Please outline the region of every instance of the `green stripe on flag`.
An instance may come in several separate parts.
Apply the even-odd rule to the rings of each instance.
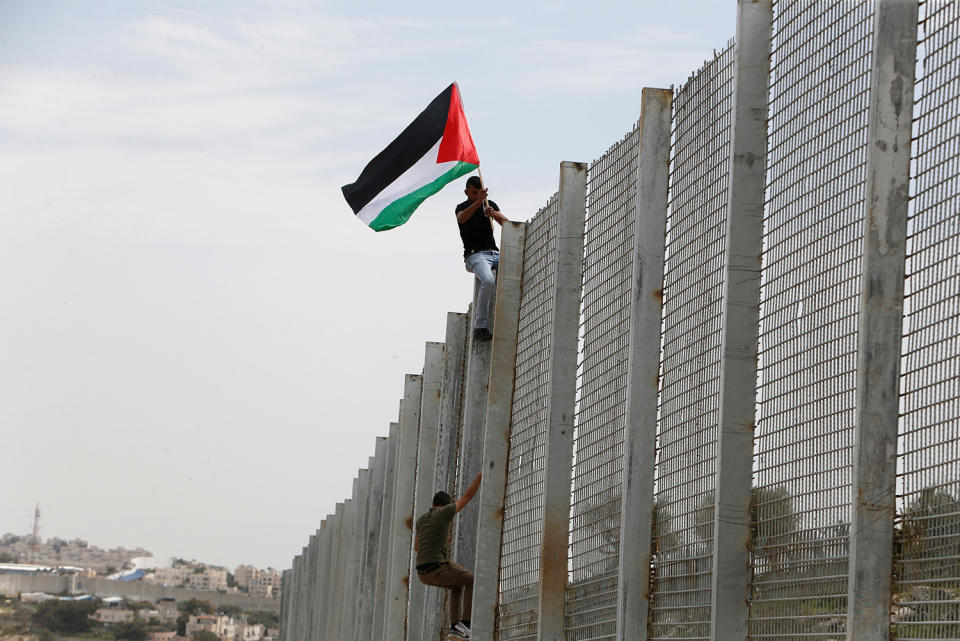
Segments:
[[[405,223],[424,200],[440,191],[446,184],[476,169],[477,165],[460,161],[445,173],[433,181],[398,199],[383,209],[369,225],[375,231],[383,231],[395,228]]]

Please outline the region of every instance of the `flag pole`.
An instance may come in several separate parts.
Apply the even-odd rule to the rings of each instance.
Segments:
[[[453,84],[460,99],[461,107],[463,106],[463,100],[462,95],[459,89],[459,83],[455,81]],[[482,176],[482,172],[478,164],[477,168],[478,176],[480,180],[481,184],[481,189],[485,189],[485,183]],[[485,210],[488,205],[487,199],[485,197],[483,200],[483,210],[485,216]],[[491,226],[493,225],[493,221],[491,219]]]
[[[479,165],[478,164],[477,170],[478,174],[481,184],[481,189],[484,189],[484,185],[485,185]],[[483,200],[483,208],[485,216],[485,210],[488,205],[487,200],[485,197]],[[491,219],[491,226],[493,221]]]

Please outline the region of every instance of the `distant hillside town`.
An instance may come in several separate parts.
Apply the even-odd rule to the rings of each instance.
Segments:
[[[224,567],[207,564],[193,560],[174,559],[170,567],[152,567],[159,564],[149,562],[153,557],[152,552],[139,547],[131,549],[120,547],[105,550],[80,539],[67,540],[55,537],[44,540],[33,536],[8,533],[0,537],[0,565],[7,564],[1,571],[19,571],[15,564],[28,564],[33,572],[39,566],[47,566],[48,570],[68,569],[83,576],[102,576],[128,582],[134,581],[206,591],[227,592],[242,592],[261,597],[279,598],[282,586],[282,572],[271,568],[261,569],[248,565],[237,566],[233,572]]]
[[[0,563],[26,563],[62,566],[66,565],[92,570],[98,574],[109,574],[128,566],[134,558],[152,557],[152,553],[142,548],[129,549],[121,547],[105,550],[80,539],[66,540],[55,536],[44,540],[29,534],[21,535],[6,533],[0,539]]]
[[[214,606],[208,601],[197,599],[176,602],[172,599],[162,599],[155,602],[117,597],[96,598],[89,595],[63,596],[36,593],[19,593],[16,597],[0,596],[0,639],[18,639],[22,641],[38,641],[77,637],[105,641],[120,640],[133,641],[276,641],[278,634],[278,612],[246,611],[239,607],[226,605]]]

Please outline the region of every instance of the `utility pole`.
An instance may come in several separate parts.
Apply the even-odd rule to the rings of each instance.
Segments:
[[[30,548],[30,560],[35,562],[39,560],[39,550],[40,540],[39,536],[40,524],[40,516],[41,514],[38,502],[35,507],[34,524],[33,522],[32,538]]]

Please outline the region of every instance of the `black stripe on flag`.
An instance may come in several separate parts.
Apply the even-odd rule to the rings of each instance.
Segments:
[[[425,155],[443,136],[452,96],[453,83],[426,107],[406,129],[382,151],[367,164],[356,181],[342,187],[343,194],[353,211],[357,213],[378,194],[391,184]]]

